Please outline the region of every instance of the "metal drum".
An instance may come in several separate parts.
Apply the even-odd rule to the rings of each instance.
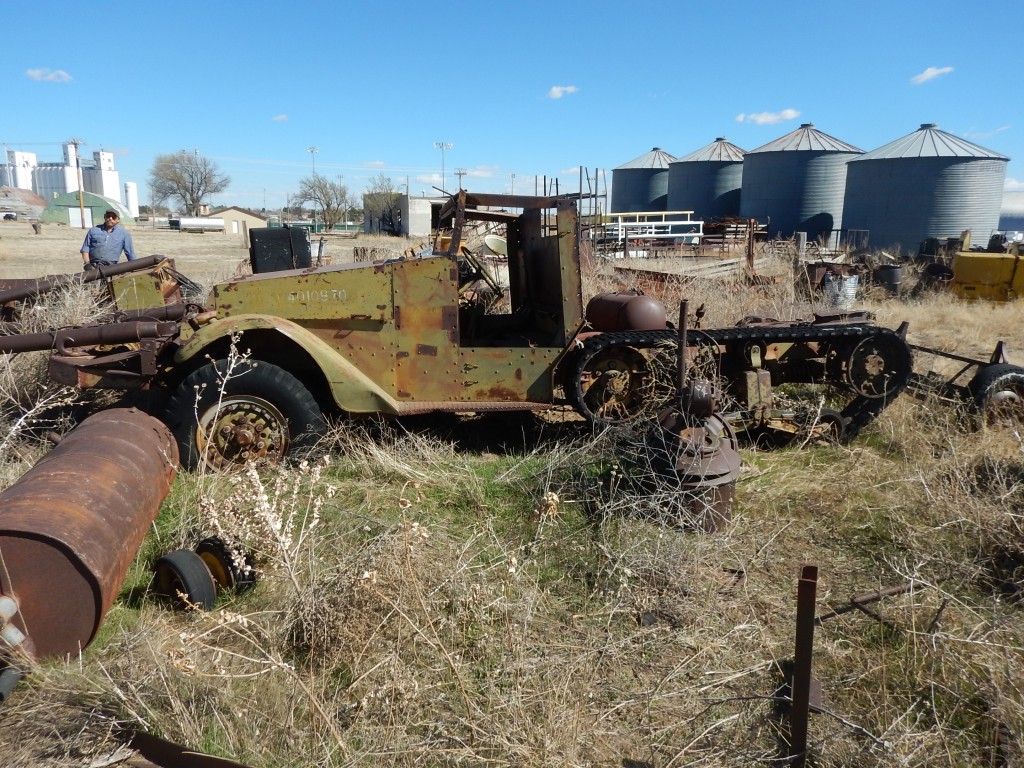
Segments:
[[[883,287],[888,293],[895,294],[899,293],[903,275],[903,269],[901,265],[880,265],[874,268],[873,277],[874,281]]]
[[[174,437],[161,422],[136,409],[110,409],[87,418],[20,479],[0,495],[0,594],[15,600],[18,610],[4,629],[3,637],[10,645],[20,632],[27,636],[22,649],[39,659],[76,654],[90,643],[117,596],[127,572],[176,475],[178,453]]]
[[[634,330],[640,331],[651,330],[663,330],[667,328],[665,309],[659,301],[636,290],[602,294],[591,299],[587,306],[585,315],[594,330],[608,332]]]

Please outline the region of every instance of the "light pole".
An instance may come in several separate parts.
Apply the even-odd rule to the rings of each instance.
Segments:
[[[461,190],[462,188],[462,180],[465,175],[467,175],[467,171],[462,168],[457,168],[455,172],[459,180],[458,185],[458,189]]]
[[[453,144],[449,142],[439,141],[441,142],[434,142],[434,148],[441,150],[442,178],[442,192],[445,192],[445,170],[444,155],[445,151],[452,148]]]
[[[315,155],[319,151],[317,146],[311,146],[306,149],[311,154],[312,160],[312,165],[313,179],[314,185],[316,180],[315,161]],[[312,232],[316,234],[316,223],[315,206],[316,202],[314,199],[313,204],[313,221]]]
[[[511,172],[510,177],[511,181],[510,192],[511,195],[514,195],[514,185],[516,174]]]

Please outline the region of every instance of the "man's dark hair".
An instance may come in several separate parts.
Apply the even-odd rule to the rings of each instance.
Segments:
[[[111,217],[116,218],[120,218],[119,214],[115,211],[111,210],[107,210],[104,214],[104,218]]]

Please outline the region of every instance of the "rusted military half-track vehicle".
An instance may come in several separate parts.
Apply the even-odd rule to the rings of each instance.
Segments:
[[[85,279],[106,280],[118,310],[105,324],[38,334],[0,336],[0,352],[52,348],[51,378],[83,387],[137,389],[166,394],[156,411],[175,433],[184,465],[223,467],[258,458],[278,459],[313,444],[324,433],[328,414],[406,414],[537,410],[568,405],[596,425],[624,421],[655,413],[675,396],[678,335],[655,300],[634,292],[595,297],[584,310],[580,263],[580,225],[575,198],[474,194],[461,191],[444,206],[433,251],[385,261],[294,269],[236,277],[216,285],[202,303],[182,297],[182,280],[170,261],[158,256],[89,273]],[[905,389],[918,383],[904,332],[875,326],[867,315],[854,313],[791,323],[750,320],[730,328],[690,330],[687,355],[702,378],[718,382],[718,409],[736,432],[788,434],[809,430],[847,441]],[[996,361],[974,361],[979,371],[969,386],[930,382],[929,389],[979,402],[1020,402],[1024,381],[1022,370]],[[480,226],[501,229],[507,246],[507,278],[499,281],[465,242],[469,232]],[[828,389],[827,408],[813,407],[811,416],[775,395],[787,386],[820,385]],[[33,290],[0,290],[8,314]],[[38,291],[81,276],[34,282]]]

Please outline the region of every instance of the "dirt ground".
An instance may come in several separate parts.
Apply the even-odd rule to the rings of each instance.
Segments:
[[[133,225],[127,227],[132,234],[137,255],[141,257],[158,254],[174,258],[177,269],[194,281],[207,286],[236,272],[248,260],[248,249],[241,234],[180,232]],[[62,225],[44,224],[40,234],[35,234],[29,222],[0,222],[0,278],[30,278],[81,271],[80,249],[85,236],[85,230]],[[358,236],[325,235],[323,257],[331,263],[351,263],[356,247],[374,248],[374,258],[387,258],[392,251],[395,256],[418,241],[376,235]],[[313,238],[313,251],[315,256],[321,235]]]

